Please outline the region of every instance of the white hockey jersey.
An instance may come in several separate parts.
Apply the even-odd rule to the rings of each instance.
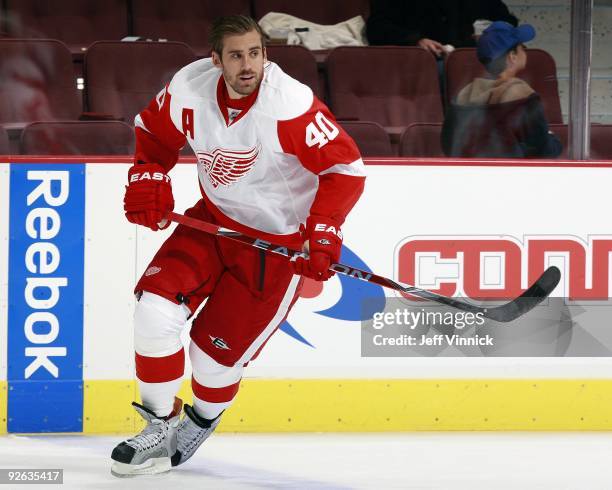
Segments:
[[[227,106],[228,96],[221,70],[209,58],[196,61],[180,70],[144,111],[136,117],[136,162],[157,162],[168,171],[175,165],[180,149],[188,142],[197,157],[199,183],[206,205],[221,225],[248,233],[255,233],[278,243],[293,242],[300,226],[310,214],[321,215],[334,220],[340,225],[362,192],[365,175],[363,163],[355,143],[337,123],[326,106],[315,97],[310,88],[287,75],[274,62],[267,62],[264,68],[264,77],[257,91],[243,99],[239,99],[240,109]]]

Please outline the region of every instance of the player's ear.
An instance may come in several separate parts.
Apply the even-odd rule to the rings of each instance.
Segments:
[[[222,65],[221,61],[221,57],[216,51],[212,51],[211,54],[212,59],[214,66],[219,67],[219,69]]]
[[[265,45],[262,49],[263,57],[264,62],[267,62],[267,51]]]

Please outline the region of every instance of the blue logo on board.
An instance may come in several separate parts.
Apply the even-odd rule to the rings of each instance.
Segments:
[[[10,164],[10,207],[8,345],[8,432],[61,432],[82,431],[83,395],[83,321],[85,164]]]
[[[325,317],[348,321],[360,321],[370,319],[377,312],[384,310],[386,300],[382,286],[353,278],[340,274],[335,274],[341,283],[342,294],[338,302],[328,309],[316,312]],[[342,250],[342,262],[355,268],[361,269],[367,272],[372,272],[365,262],[344,244]],[[300,342],[310,346],[315,347],[287,320],[280,325],[279,329]]]

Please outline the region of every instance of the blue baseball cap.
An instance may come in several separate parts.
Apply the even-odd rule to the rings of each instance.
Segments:
[[[534,27],[529,24],[525,24],[515,27],[508,23],[503,21],[494,21],[488,28],[484,30],[477,43],[477,53],[478,59],[482,62],[488,62],[501,56],[517,45],[533,40],[536,34]]]

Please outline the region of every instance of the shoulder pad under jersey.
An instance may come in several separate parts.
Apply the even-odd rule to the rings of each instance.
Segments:
[[[264,78],[262,82],[256,106],[257,110],[274,119],[281,120],[288,120],[293,119],[303,114],[312,106],[314,98],[313,92],[307,85],[303,84],[285,73],[281,69],[276,63],[271,62],[267,62],[264,68]]]
[[[213,65],[211,58],[205,58],[189,64],[180,69],[174,76],[169,86],[169,92],[174,95],[198,97],[207,97],[208,94],[215,94],[218,79],[221,74],[221,70]],[[212,84],[212,92],[210,89]]]

